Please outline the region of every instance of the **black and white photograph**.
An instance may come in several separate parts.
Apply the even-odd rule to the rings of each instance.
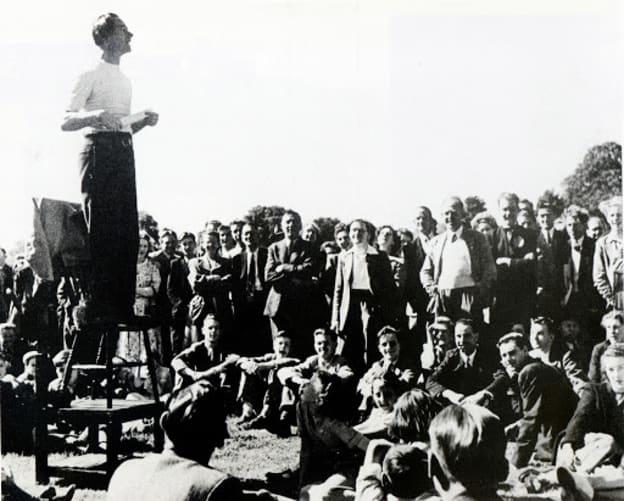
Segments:
[[[297,0],[63,1],[24,0],[5,5],[0,20],[0,54],[3,60],[0,187],[0,459],[2,500],[150,501],[289,500],[314,501],[578,501],[624,499],[624,270],[622,158],[624,115],[624,5],[617,0]]]

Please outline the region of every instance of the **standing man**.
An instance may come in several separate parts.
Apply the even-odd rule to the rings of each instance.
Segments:
[[[171,270],[171,262],[180,257],[177,251],[178,243],[177,235],[172,229],[164,228],[160,234],[160,242],[161,248],[150,255],[150,259],[155,262],[158,267],[161,278],[161,282],[156,299],[156,306],[157,316],[161,326],[163,360],[167,365],[172,357],[171,327],[172,325],[172,305],[168,297],[167,290],[168,282]]]
[[[267,248],[259,247],[257,231],[253,224],[247,223],[242,226],[241,235],[243,247],[242,252],[232,258],[233,278],[233,291],[232,289],[237,340],[240,347],[238,353],[242,355],[257,356],[270,352],[272,344],[269,322],[263,314],[268,292],[265,281],[264,272],[267,260]]]
[[[539,228],[536,245],[537,253],[537,288],[536,292],[537,314],[550,317],[556,321],[560,320],[561,314],[562,278],[562,267],[561,263],[566,245],[565,233],[554,228],[555,213],[552,206],[547,202],[540,200],[537,205],[537,221]]]
[[[307,356],[312,352],[312,332],[326,321],[326,306],[320,290],[312,278],[318,276],[318,254],[310,243],[303,240],[300,236],[302,225],[300,216],[296,211],[288,210],[282,215],[281,226],[284,238],[269,247],[265,271],[265,282],[269,290],[264,312],[271,320],[271,329],[274,336],[283,329],[292,335],[293,355],[300,358]]]
[[[443,203],[441,211],[447,230],[446,232],[433,238],[420,274],[422,283],[431,298],[432,314],[449,316],[454,322],[460,318],[472,318],[480,328],[483,319],[482,310],[489,305],[490,290],[496,278],[496,268],[489,245],[484,235],[474,230],[461,226],[465,215],[462,201],[457,197],[451,197]]]
[[[196,239],[193,233],[185,232],[181,238],[181,243],[183,255],[171,261],[171,268],[167,284],[167,294],[171,307],[172,331],[171,346],[172,344],[172,356],[177,356],[184,348],[187,326],[190,326],[189,321],[189,304],[193,295],[192,287],[188,279],[189,271],[189,262],[196,257]]]
[[[88,243],[92,261],[90,286],[93,303],[87,307],[87,315],[93,319],[98,317],[118,321],[132,316],[136,285],[136,265],[138,246],[138,220],[135,172],[132,135],[146,126],[155,126],[158,121],[158,114],[146,111],[136,121],[130,116],[132,91],[130,81],[119,69],[120,57],[131,51],[130,42],[133,35],[116,14],[108,13],[98,17],[93,25],[92,34],[95,43],[102,51],[102,60],[95,68],[84,73],[78,78],[61,128],[65,131],[84,130],[86,142],[80,156],[83,209],[88,231]]]
[[[14,273],[12,268],[6,262],[6,252],[4,248],[0,248],[0,323],[7,321],[13,301],[13,289]]]
[[[504,193],[499,196],[498,203],[501,218],[500,225],[495,232],[492,251],[497,270],[497,277],[494,289],[494,301],[492,312],[493,335],[497,338],[505,332],[509,331],[511,325],[518,323],[522,324],[527,332],[535,304],[536,294],[536,231],[519,226],[517,222],[518,210],[518,198],[516,194],[510,193]]]
[[[565,210],[564,218],[568,239],[565,244],[562,261],[563,287],[562,301],[564,318],[577,320],[584,332],[590,335],[593,343],[597,343],[603,340],[603,333],[600,327],[600,321],[604,312],[605,304],[594,284],[593,277],[593,265],[596,242],[586,235],[586,223],[589,215],[578,206],[572,205]]]

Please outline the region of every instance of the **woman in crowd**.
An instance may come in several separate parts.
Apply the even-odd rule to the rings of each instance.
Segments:
[[[498,226],[494,217],[487,211],[483,211],[474,216],[471,222],[472,229],[481,233],[485,236],[491,247],[493,244],[493,240],[494,234]]]
[[[603,379],[603,372],[601,364],[601,359],[604,352],[611,346],[624,343],[624,315],[621,311],[613,310],[603,316],[601,324],[605,331],[606,340],[598,344],[593,348],[590,362],[588,376],[590,381],[594,383],[600,383]]]
[[[189,260],[189,279],[194,295],[189,307],[191,317],[193,324],[193,339],[201,340],[200,330],[204,320],[209,313],[213,314],[220,322],[224,335],[223,342],[229,348],[231,328],[233,317],[232,306],[230,300],[230,294],[232,287],[232,280],[231,267],[229,261],[219,255],[219,234],[214,232],[203,232],[200,237],[200,244],[203,251],[203,256]]]
[[[623,278],[624,268],[624,248],[622,234],[622,197],[615,197],[600,205],[611,227],[610,233],[598,239],[595,250],[594,257],[593,276],[595,285],[599,292],[605,300],[608,308],[613,308],[621,310],[624,306],[624,282]]]
[[[155,309],[157,292],[161,283],[161,277],[160,272],[156,264],[148,258],[151,247],[151,240],[147,232],[139,232],[139,248],[137,257],[136,280],[136,293],[134,307],[134,314],[139,317],[154,317],[158,314]],[[145,360],[145,352],[143,340],[139,334],[135,332],[121,333],[119,341],[118,354],[123,359],[136,361]],[[151,350],[162,365],[162,355],[160,333],[158,328],[151,328],[148,332]]]

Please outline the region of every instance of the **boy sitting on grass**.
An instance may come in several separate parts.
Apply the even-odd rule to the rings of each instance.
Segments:
[[[181,352],[172,360],[171,365],[176,374],[174,392],[198,380],[208,380],[214,387],[226,388],[231,387],[232,370],[239,359],[239,355],[227,353],[223,350],[221,340],[222,335],[221,324],[214,315],[207,315],[203,323],[202,332],[204,336],[204,340],[193,344]]]
[[[241,371],[241,378],[238,399],[242,406],[242,413],[238,423],[245,429],[255,429],[264,428],[279,434],[278,424],[279,406],[283,387],[277,376],[277,370],[300,363],[298,359],[289,356],[291,347],[291,339],[287,331],[279,331],[273,340],[273,352],[257,357],[247,357],[239,359],[237,365]]]
[[[316,354],[309,357],[303,362],[295,366],[283,368],[278,371],[277,376],[284,387],[280,409],[280,423],[291,422],[297,397],[303,386],[310,382],[313,376],[320,371],[328,374],[337,376],[344,386],[348,386],[352,382],[354,375],[345,358],[335,353],[338,338],[334,332],[324,328],[318,328],[313,332],[314,342],[314,347]]]

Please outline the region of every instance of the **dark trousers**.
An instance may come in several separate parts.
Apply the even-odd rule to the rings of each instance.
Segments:
[[[89,289],[96,310],[127,318],[132,312],[136,290],[136,263],[138,247],[138,218],[134,158],[131,134],[107,132],[89,135],[80,156],[81,189],[85,219],[88,232],[88,243],[92,264]]]
[[[372,363],[380,357],[377,346],[376,334],[382,326],[372,294],[367,291],[352,290],[351,293],[349,310],[342,334],[345,340],[342,354],[348,361],[349,365],[357,376],[361,376]]]

